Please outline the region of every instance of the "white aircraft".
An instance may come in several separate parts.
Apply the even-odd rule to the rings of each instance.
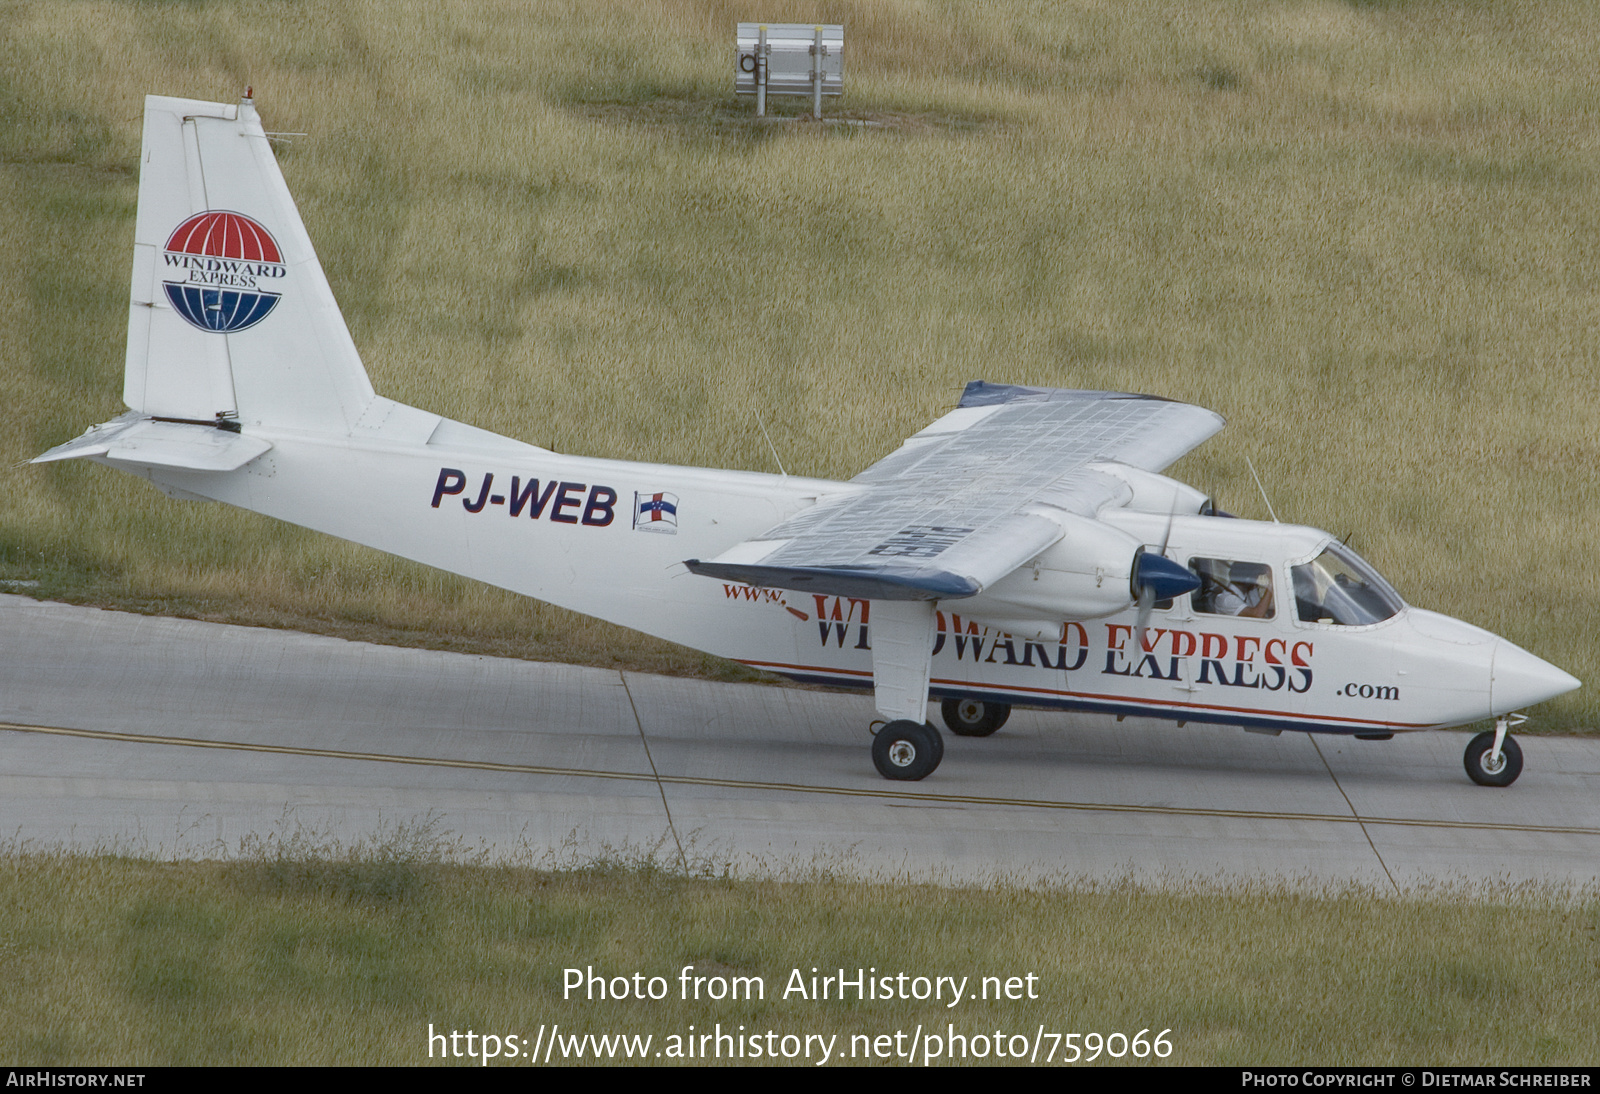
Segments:
[[[1220,416],[1201,408],[1143,395],[970,383],[957,407],[849,482],[573,457],[487,432],[375,395],[247,93],[237,105],[154,97],[146,99],[124,394],[129,411],[34,461],[88,458],[146,478],[173,498],[221,501],[332,534],[798,680],[870,688],[883,721],[871,745],[876,768],[889,779],[922,779],[940,764],[942,737],[925,719],[930,696],[941,699],[946,726],[964,737],[993,734],[1014,705],[1383,739],[1402,732],[1498,720],[1467,747],[1465,767],[1478,784],[1508,786],[1522,769],[1511,713],[1581,686],[1572,676],[1483,629],[1406,604],[1373,568],[1325,531],[1226,517],[1200,491],[1157,473],[1223,427]]]

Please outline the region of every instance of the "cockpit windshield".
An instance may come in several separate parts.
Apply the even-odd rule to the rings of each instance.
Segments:
[[[1403,602],[1396,591],[1368,564],[1343,544],[1334,542],[1311,562],[1290,568],[1300,621],[1352,626],[1376,623],[1391,618],[1403,608]]]

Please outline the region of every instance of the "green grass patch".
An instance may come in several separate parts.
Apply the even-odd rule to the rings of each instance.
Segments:
[[[257,842],[229,861],[163,863],[127,857],[11,852],[0,863],[0,1053],[19,1066],[79,1064],[415,1064],[428,1062],[428,1028],[533,1038],[542,1024],[575,1034],[651,1034],[656,1050],[694,1027],[837,1037],[843,1053],[856,1037],[923,1029],[974,1033],[1171,1031],[1171,1064],[1586,1065],[1600,1049],[1600,992],[1596,988],[1600,902],[1592,892],[1521,889],[1436,890],[1401,898],[1360,889],[1200,883],[950,887],[856,878],[836,868],[795,870],[789,881],[740,880],[705,864],[691,874],[664,868],[649,854],[556,868],[471,861],[429,820],[348,846],[299,835]],[[784,998],[793,977],[840,970],[966,978],[977,993],[984,977],[1034,977],[1034,999],[935,1001]],[[590,1000],[563,992],[567,968],[606,976],[662,977],[667,1000]],[[755,999],[683,1000],[680,973],[688,965],[702,976],[760,978],[765,990]]]

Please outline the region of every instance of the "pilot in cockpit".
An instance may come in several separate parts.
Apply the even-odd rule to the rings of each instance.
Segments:
[[[1214,559],[1193,559],[1192,567],[1201,580],[1201,588],[1192,595],[1193,610],[1200,613],[1255,618],[1272,618],[1274,614],[1273,594],[1269,565]]]

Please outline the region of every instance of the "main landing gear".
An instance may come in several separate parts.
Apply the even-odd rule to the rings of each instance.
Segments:
[[[1511,785],[1519,776],[1523,767],[1523,756],[1519,745],[1507,732],[1512,727],[1527,720],[1523,715],[1508,715],[1498,719],[1494,730],[1481,733],[1472,738],[1465,751],[1464,762],[1467,774],[1478,785],[1503,787]]]
[[[944,699],[941,705],[942,718],[948,728],[956,735],[970,737],[988,737],[1004,725],[1011,711],[1011,705],[968,698]]]
[[[884,778],[900,781],[917,781],[932,773],[943,759],[944,743],[939,731],[931,724],[895,719],[875,731],[872,749],[874,764]],[[942,702],[941,711],[946,726],[956,735],[968,737],[986,737],[998,730],[1009,717],[1011,705],[972,699],[947,699]]]
[[[929,724],[905,720],[890,721],[878,729],[873,739],[872,752],[874,763],[881,775],[889,780],[914,781],[922,779],[936,769],[943,757],[944,749],[942,738],[936,728]]]

